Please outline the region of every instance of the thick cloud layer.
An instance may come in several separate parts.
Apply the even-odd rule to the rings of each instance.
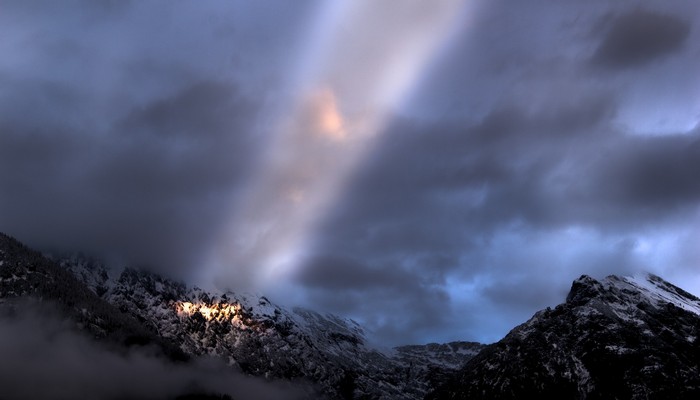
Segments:
[[[3,89],[0,95],[0,226],[31,245],[56,249],[92,251],[125,261],[147,264],[181,274],[200,265],[237,198],[238,190],[251,173],[250,167],[265,140],[263,110],[269,115],[286,89],[280,82],[282,71],[270,67],[294,47],[270,40],[271,32],[293,35],[305,21],[303,6],[273,8],[263,5],[232,5],[222,1],[199,5],[192,3],[99,3],[76,1],[62,4],[52,3],[6,2],[2,12],[3,57],[0,74]]]
[[[352,107],[360,107],[364,81],[377,68],[364,68],[359,76],[344,76],[372,62],[334,48],[327,72],[344,90],[328,92],[320,121],[298,112],[299,82],[321,67],[309,68],[324,40],[324,26],[338,20],[321,2],[189,3],[132,2],[4,3],[0,18],[0,50],[0,216],[0,229],[32,245],[55,249],[83,249],[126,261],[150,264],[163,271],[197,280],[211,275],[210,256],[236,232],[242,242],[259,240],[260,257],[228,267],[217,286],[235,288],[237,277],[254,275],[256,260],[275,248],[269,226],[304,219],[305,247],[290,261],[297,267],[290,280],[268,282],[265,293],[278,302],[298,302],[351,316],[369,324],[386,344],[459,339],[493,341],[540,308],[560,302],[574,277],[651,270],[697,293],[700,187],[700,74],[700,10],[697,1],[653,2],[564,2],[545,0],[513,1],[468,2],[407,95],[378,129],[365,153],[353,155],[354,168],[336,180],[330,173],[338,159],[328,148],[339,148],[349,119],[343,91],[354,91]],[[289,134],[290,146],[270,147],[285,142],[277,128],[290,115],[303,115],[290,126],[326,132],[331,144],[293,140],[305,132]],[[301,176],[309,188],[334,186],[338,193],[323,194],[323,211],[303,206],[304,193],[289,187],[289,179]],[[355,30],[363,43],[376,34],[384,55],[403,42],[354,25],[331,28],[352,45]],[[306,172],[304,161],[325,167],[323,186]],[[270,175],[262,172],[289,164],[290,168]],[[288,205],[275,199],[284,196],[302,205]],[[257,210],[272,220],[257,221]]]
[[[649,63],[655,60],[674,53],[682,46],[690,31],[690,22],[682,17],[641,10],[636,10],[631,12],[616,16],[610,22],[609,26],[605,26],[607,33],[597,49],[594,58],[597,63],[612,68],[628,68]]]
[[[697,34],[690,40],[691,23],[680,10],[621,10],[590,7],[578,8],[575,22],[565,13],[549,15],[541,21],[520,22],[529,11],[516,7],[512,14],[495,6],[487,12],[493,19],[473,27],[472,35],[498,36],[500,45],[464,34],[453,46],[480,58],[474,61],[455,53],[446,55],[445,65],[436,65],[435,83],[450,79],[451,89],[436,93],[429,76],[413,107],[419,111],[431,107],[431,103],[453,101],[440,115],[444,118],[405,116],[397,119],[383,135],[384,143],[368,159],[317,239],[316,252],[296,278],[310,290],[310,302],[369,321],[388,341],[404,342],[429,337],[439,340],[473,337],[487,341],[496,339],[535,310],[562,302],[571,280],[584,273],[600,276],[652,270],[699,290],[692,273],[699,263],[694,242],[698,237],[700,130],[674,126],[650,137],[646,125],[621,120],[636,105],[632,95],[662,73],[663,77],[656,85],[698,84],[698,76],[689,72],[670,77],[676,62],[700,66]],[[494,22],[499,18],[519,28],[510,32]],[[482,86],[491,78],[498,98]],[[684,100],[698,105],[698,92]],[[491,48],[479,53],[474,50],[490,43]],[[567,44],[551,38],[563,35]],[[659,40],[648,40],[650,35],[662,35]],[[449,95],[462,91],[464,98]],[[692,119],[699,120],[696,107]],[[663,97],[649,100],[664,103]],[[434,326],[446,327],[441,333]]]
[[[5,122],[0,140],[2,199],[3,208],[2,223],[11,232],[33,244],[76,250],[81,248],[121,256],[133,261],[179,269],[199,261],[206,246],[216,233],[221,210],[233,199],[232,183],[244,179],[253,149],[249,114],[254,110],[233,87],[219,83],[201,82],[186,88],[170,97],[129,112],[105,132],[99,132],[97,128],[51,124],[36,127],[37,121],[27,115],[27,121]],[[42,88],[17,87],[18,92],[32,92],[73,109],[68,113],[80,115],[80,106],[67,104]]]

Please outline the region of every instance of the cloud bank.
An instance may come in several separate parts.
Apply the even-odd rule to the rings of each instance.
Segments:
[[[481,1],[455,10],[456,23],[430,51],[430,58],[384,115],[369,146],[345,168],[336,150],[352,139],[349,128],[364,103],[360,95],[347,102],[348,91],[385,93],[377,88],[404,75],[380,74],[371,66],[391,65],[391,54],[414,54],[401,44],[413,41],[410,17],[383,36],[381,21],[362,29],[363,18],[355,16],[345,25],[318,1],[237,3],[87,2],[4,2],[0,20],[0,52],[0,228],[32,246],[49,249],[85,250],[126,262],[150,265],[159,271],[194,282],[216,276],[215,286],[234,288],[257,274],[259,261],[274,252],[278,243],[294,243],[298,232],[285,226],[304,220],[304,245],[289,256],[297,267],[287,278],[268,279],[263,289],[271,299],[341,313],[367,323],[388,344],[462,339],[493,341],[540,308],[561,302],[572,279],[586,272],[595,276],[651,270],[697,294],[700,290],[697,274],[700,206],[700,92],[700,33],[695,16],[700,14],[696,1],[576,3],[533,0],[525,2]],[[308,67],[324,41],[327,24],[349,43],[376,43],[380,54],[342,45],[331,52],[328,69]],[[319,71],[336,71],[322,76],[336,85],[314,87],[322,94],[297,110],[297,100],[306,98],[301,83]],[[225,274],[212,274],[212,257],[223,248],[233,252]],[[294,115],[289,142],[276,140],[281,120]],[[261,243],[251,258],[239,257],[238,243]],[[332,191],[312,201],[315,189],[332,187]],[[260,185],[259,176],[273,177]]]

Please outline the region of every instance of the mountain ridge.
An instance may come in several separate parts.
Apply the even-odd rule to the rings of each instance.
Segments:
[[[0,234],[0,308],[26,296],[57,302],[77,325],[98,340],[130,346],[155,345],[173,359],[213,357],[223,360],[228,367],[247,375],[312,385],[303,398],[351,399],[459,399],[520,398],[533,395],[546,398],[602,399],[697,398],[700,392],[700,298],[651,273],[625,277],[613,275],[598,280],[585,274],[574,280],[563,304],[536,312],[529,320],[513,328],[501,341],[488,345],[471,342],[400,346],[386,352],[372,347],[363,326],[349,319],[302,308],[284,309],[260,295],[206,290],[188,286],[153,273],[127,267],[113,278],[102,263],[76,256],[51,260],[8,236]]]
[[[501,340],[487,347],[466,363],[450,381],[428,395],[428,399],[487,398],[517,398],[534,394],[542,397],[592,399],[603,398],[696,398],[700,393],[700,345],[695,339],[700,332],[700,299],[652,274],[643,276],[621,277],[612,275],[600,280],[584,275],[574,281],[565,302],[555,307],[539,311],[528,321],[514,328]]]
[[[285,309],[272,303],[264,296],[226,292],[213,292],[191,287],[150,272],[126,268],[116,277],[111,277],[107,268],[97,261],[75,256],[51,260],[4,235],[0,252],[3,273],[0,277],[0,298],[10,294],[16,281],[25,281],[32,276],[30,263],[24,262],[27,253],[47,268],[45,283],[51,285],[53,273],[64,276],[73,288],[79,282],[84,288],[74,289],[76,293],[90,292],[89,301],[111,307],[112,313],[125,316],[150,335],[176,345],[178,351],[189,357],[215,357],[223,360],[232,368],[249,375],[310,383],[318,388],[312,398],[319,396],[330,398],[420,399],[484,346],[471,342],[405,346],[384,352],[369,345],[365,330],[354,321],[330,314],[324,314],[301,308]],[[29,289],[18,295],[37,294]]]

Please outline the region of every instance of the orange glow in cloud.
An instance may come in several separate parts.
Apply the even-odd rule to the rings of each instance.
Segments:
[[[340,141],[345,139],[347,134],[344,128],[344,121],[339,109],[336,96],[331,89],[325,88],[312,94],[310,102],[310,106],[313,120],[313,124],[316,132],[323,136],[331,139]]]

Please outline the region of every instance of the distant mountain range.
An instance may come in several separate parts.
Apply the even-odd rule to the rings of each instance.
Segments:
[[[115,277],[99,262],[76,256],[53,260],[0,233],[0,317],[8,321],[20,314],[27,299],[70,322],[72,329],[111,352],[122,353],[142,349],[174,365],[186,365],[209,356],[221,360],[223,367],[244,375],[302,385],[303,390],[294,394],[293,398],[362,399],[498,399],[528,397],[594,399],[700,398],[700,303],[700,299],[654,275],[633,278],[612,276],[599,281],[585,275],[575,281],[565,303],[539,312],[500,341],[490,345],[468,342],[404,346],[388,350],[371,347],[363,327],[349,319],[299,308],[287,309],[277,306],[263,296],[228,292],[211,292],[179,283],[152,273],[128,268]],[[231,398],[201,386],[170,399]],[[4,381],[0,373],[0,388],[23,383]]]

